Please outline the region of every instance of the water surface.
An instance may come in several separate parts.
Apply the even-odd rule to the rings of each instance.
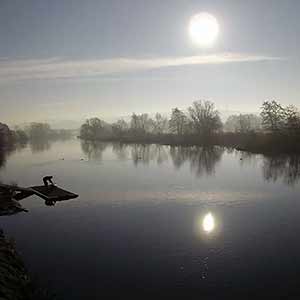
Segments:
[[[6,183],[15,182],[22,186],[38,185],[44,175],[53,175],[57,184],[80,195],[78,199],[56,203],[52,208],[45,205],[43,200],[35,196],[21,201],[30,212],[8,217],[1,217],[0,223],[6,233],[15,238],[18,248],[35,279],[57,294],[59,299],[97,299],[107,288],[111,293],[132,289],[149,292],[164,288],[170,288],[174,291],[197,289],[202,295],[212,299],[222,299],[223,295],[241,294],[245,297],[251,293],[279,296],[289,291],[296,292],[300,273],[300,217],[299,193],[300,159],[296,156],[267,157],[262,155],[253,155],[223,148],[175,147],[155,145],[124,145],[108,143],[85,143],[77,140],[32,144],[0,155],[0,179]]]

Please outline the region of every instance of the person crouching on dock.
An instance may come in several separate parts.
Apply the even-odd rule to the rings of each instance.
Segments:
[[[44,185],[48,187],[50,184],[50,186],[54,186],[55,185],[53,181],[52,180],[53,176],[47,176],[43,177],[43,179]]]

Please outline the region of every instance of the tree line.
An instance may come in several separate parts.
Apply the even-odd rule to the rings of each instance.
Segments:
[[[114,137],[118,138],[125,137],[143,137],[152,135],[159,136],[166,134],[172,134],[180,136],[187,135],[199,135],[204,137],[208,137],[222,130],[223,125],[219,113],[212,102],[208,101],[195,101],[188,109],[187,113],[175,107],[172,111],[170,119],[157,112],[153,119],[147,114],[138,114],[132,113],[129,123],[122,119],[112,124],[108,124],[98,118],[93,118],[89,119],[81,126],[80,133],[80,137],[86,139],[97,139],[109,137]]]
[[[37,141],[55,139],[65,139],[70,138],[72,134],[70,130],[60,129],[52,129],[50,125],[46,123],[33,122],[23,128],[18,127],[20,126],[15,126],[14,130],[11,129],[5,124],[0,123],[0,145],[8,145],[18,143],[24,144],[30,141]]]
[[[264,144],[268,143],[261,138],[267,138],[270,144],[270,136],[280,136],[281,139],[285,136],[300,136],[300,115],[298,109],[294,106],[289,105],[285,107],[275,100],[263,102],[259,115],[251,114],[238,114],[229,116],[224,123],[221,120],[219,111],[215,107],[214,103],[209,101],[196,101],[184,111],[178,108],[172,109],[169,119],[158,112],[152,119],[147,113],[139,114],[133,113],[127,123],[123,118],[112,124],[109,124],[98,118],[92,118],[87,120],[80,128],[80,136],[82,139],[93,140],[101,139],[116,140],[127,142],[160,142],[168,144],[200,144],[202,143],[240,146],[251,143],[251,137],[254,146],[256,141]]]

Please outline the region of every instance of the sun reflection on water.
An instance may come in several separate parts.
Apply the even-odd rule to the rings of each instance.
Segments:
[[[205,232],[209,234],[210,233],[215,229],[215,220],[213,215],[210,212],[206,214],[203,219],[202,223],[202,227]]]

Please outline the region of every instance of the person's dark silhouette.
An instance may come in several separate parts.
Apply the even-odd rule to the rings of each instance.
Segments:
[[[49,186],[47,185],[51,184],[49,185],[54,186],[54,184],[52,180],[53,176],[45,176],[44,178],[43,176],[43,181],[45,186]]]

